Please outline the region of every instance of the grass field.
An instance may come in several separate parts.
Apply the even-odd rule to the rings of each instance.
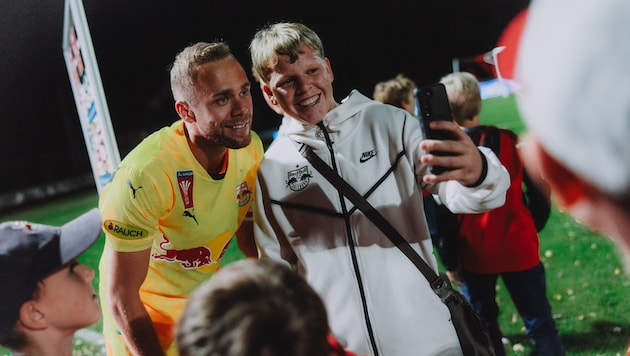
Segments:
[[[594,233],[554,207],[551,217],[541,234],[541,254],[547,273],[548,294],[561,336],[569,355],[624,355],[627,342],[630,336],[630,280],[624,269],[617,249],[610,239]],[[27,207],[0,215],[0,221],[19,219],[55,225],[60,225],[97,205],[97,194],[95,190],[75,194],[52,201]],[[522,323],[502,283],[498,287],[498,300],[501,309],[500,322],[505,335],[512,341],[513,347],[509,355],[528,355],[533,350],[524,333]],[[486,99],[481,122],[509,128],[520,134],[523,130],[512,99]],[[103,244],[103,235],[97,243],[78,259],[96,271]],[[224,258],[223,265],[242,257],[242,256],[232,243]],[[91,355],[99,354],[84,345],[77,348],[75,355]],[[102,325],[96,324],[88,329],[100,332]],[[8,355],[7,351],[0,348],[0,356]],[[94,282],[95,289],[98,282],[98,275]]]

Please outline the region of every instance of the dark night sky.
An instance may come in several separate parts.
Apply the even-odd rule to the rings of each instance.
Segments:
[[[253,33],[265,23],[283,20],[303,22],[320,34],[335,74],[335,96],[339,101],[354,87],[370,97],[375,83],[403,72],[420,84],[432,83],[451,70],[451,58],[475,55],[490,50],[511,18],[530,2],[522,0],[461,0],[409,1],[391,0],[373,4],[363,1],[280,1],[272,0],[249,2],[197,0],[150,1],[86,0],[84,5],[111,117],[121,155],[126,154],[144,135],[177,119],[170,92],[167,68],[176,53],[191,42],[220,39],[227,41],[246,69],[250,66],[247,47]],[[63,0],[0,0],[0,151],[3,173],[0,179],[0,194],[11,192],[90,173],[90,167],[66,71],[61,48],[64,5]],[[261,132],[279,125],[279,119],[266,106],[259,92],[254,90],[254,129]]]

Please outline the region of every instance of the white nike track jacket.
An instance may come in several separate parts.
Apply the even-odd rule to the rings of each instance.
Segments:
[[[322,297],[326,306],[332,331],[345,348],[359,354],[390,356],[462,355],[448,309],[435,294],[422,274],[408,259],[374,224],[319,173],[297,150],[308,146],[384,215],[417,252],[437,271],[437,264],[423,211],[422,194],[422,177],[429,168],[420,162],[421,151],[418,146],[424,135],[417,119],[402,109],[378,103],[354,90],[341,104],[329,112],[320,125],[305,125],[293,119],[287,128],[286,136],[278,138],[268,149],[259,167],[255,211],[255,236],[261,257],[283,261],[296,269]],[[488,162],[487,177],[478,187],[468,188],[453,180],[426,187],[435,194],[454,212],[469,213],[481,212],[503,205],[510,176],[491,150],[480,147]]]

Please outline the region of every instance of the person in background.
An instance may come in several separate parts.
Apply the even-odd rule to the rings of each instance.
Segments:
[[[246,259],[231,263],[203,284],[192,293],[177,327],[177,342],[181,356],[208,355],[237,356],[254,356],[258,355],[275,356],[295,355],[306,356],[350,356],[355,354],[344,351],[330,334],[326,310],[322,300],[302,277],[284,265],[269,259]]]
[[[174,328],[190,292],[218,269],[222,257],[232,238],[236,235],[239,247],[246,256],[257,257],[250,209],[254,196],[256,168],[264,152],[260,138],[251,130],[253,106],[248,76],[225,42],[212,43],[198,42],[187,47],[177,55],[170,71],[171,84],[176,110],[181,119],[149,136],[128,154],[118,167],[112,180],[100,193],[99,207],[103,215],[106,241],[100,264],[100,291],[103,308],[103,327],[108,353],[116,356],[129,354],[176,355]]]
[[[415,82],[404,74],[400,73],[393,78],[379,82],[374,86],[373,99],[383,103],[392,105],[403,109],[418,118],[418,115],[415,100],[414,92],[417,88]],[[438,206],[432,194],[424,187],[422,191],[423,205],[423,209],[430,235],[437,250],[441,261],[445,266],[450,266],[451,257],[446,255],[451,250],[444,246],[445,239],[439,237],[440,232],[437,228],[437,212]]]
[[[416,88],[415,82],[403,74],[400,73],[393,78],[385,81],[378,82],[375,86],[373,94],[373,99],[383,103],[393,105],[403,109],[413,115],[417,116],[415,104],[414,91]]]
[[[327,309],[332,332],[344,348],[360,354],[379,355],[461,355],[462,351],[447,308],[435,294],[422,274],[367,217],[350,205],[340,194],[303,156],[304,150],[310,150],[338,172],[382,213],[437,272],[437,264],[422,209],[422,186],[439,196],[452,209],[459,212],[482,212],[502,205],[509,180],[508,174],[490,149],[476,147],[467,135],[452,122],[434,123],[433,128],[448,131],[454,138],[447,141],[425,140],[417,118],[404,110],[372,100],[355,91],[339,103],[334,99],[332,84],[334,77],[330,61],[325,56],[321,38],[304,24],[280,22],[267,26],[257,32],[249,45],[253,67],[264,84],[262,90],[277,101],[285,114],[292,118],[284,137],[279,138],[269,147],[259,167],[256,205],[254,211],[256,241],[262,256],[289,264],[301,274],[322,298]],[[428,172],[429,165],[441,165],[452,169],[437,176]],[[433,150],[449,151],[453,156],[445,157],[426,154]]]
[[[524,324],[526,331],[538,355],[564,355],[565,351],[555,324],[550,304],[547,298],[545,270],[540,258],[538,230],[523,193],[524,171],[518,148],[518,136],[510,130],[481,125],[479,117],[482,105],[479,84],[475,76],[467,72],[455,72],[442,77],[440,82],[445,85],[453,119],[477,144],[491,147],[509,173],[511,180],[504,205],[493,210],[477,214],[458,214],[459,228],[458,248],[461,265],[457,269],[446,272],[454,284],[466,283],[465,293],[472,305],[488,324],[497,355],[504,355],[503,338],[498,321],[499,308],[496,299],[496,285],[500,276]]]
[[[71,356],[73,352],[73,338],[76,331],[100,321],[101,311],[97,297],[92,286],[92,281],[95,275],[93,270],[77,262],[76,258],[90,248],[101,234],[101,219],[97,209],[92,209],[60,227],[46,225],[23,221],[8,221],[0,224],[0,283],[3,287],[0,297],[0,344],[19,355],[34,356]]]

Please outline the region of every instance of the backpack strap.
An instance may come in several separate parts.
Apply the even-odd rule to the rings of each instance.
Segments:
[[[477,146],[482,146],[490,148],[494,152],[497,157],[499,157],[500,147],[500,130],[498,127],[481,125],[469,131],[469,135],[473,141]]]
[[[524,185],[523,194],[523,199],[531,214],[538,232],[540,232],[545,225],[550,215],[550,201],[548,196],[533,182],[524,166],[522,172]],[[486,126],[482,125],[474,128],[468,132],[469,135],[475,144],[490,148],[499,158],[500,148],[500,134],[503,133],[509,136],[514,142],[518,142],[518,138],[514,132],[493,126]]]

